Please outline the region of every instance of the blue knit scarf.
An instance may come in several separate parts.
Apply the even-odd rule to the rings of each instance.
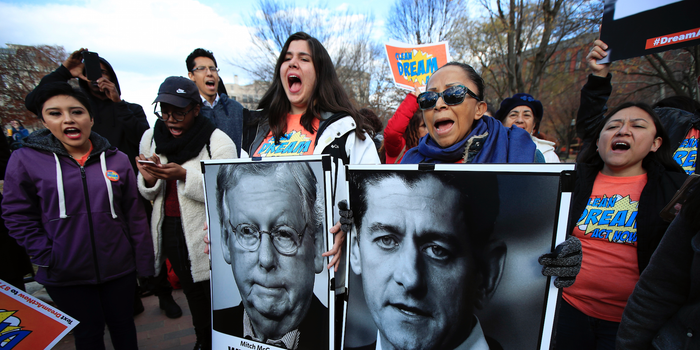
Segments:
[[[482,118],[474,122],[473,129],[464,139],[453,145],[446,148],[440,147],[435,141],[431,139],[429,133],[419,140],[419,145],[407,151],[400,163],[405,164],[432,163],[455,163],[463,158],[467,141],[473,137],[488,133],[481,150],[473,159],[471,163],[534,163],[536,146],[526,131],[516,126],[509,128],[504,127],[500,121],[484,115]]]

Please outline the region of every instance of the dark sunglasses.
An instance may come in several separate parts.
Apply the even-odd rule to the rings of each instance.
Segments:
[[[457,105],[462,103],[467,95],[468,95],[480,102],[481,100],[475,93],[465,86],[461,85],[456,85],[448,88],[440,93],[432,91],[422,92],[417,99],[420,108],[424,110],[432,108],[436,105],[438,99],[442,97],[446,105]]]

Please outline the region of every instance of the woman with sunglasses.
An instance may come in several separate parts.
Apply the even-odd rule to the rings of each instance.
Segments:
[[[155,103],[155,113],[158,119],[153,127],[145,132],[140,143],[140,154],[137,158],[139,189],[144,198],[153,201],[153,211],[151,219],[151,231],[153,238],[156,271],[161,271],[161,266],[167,257],[181,283],[190,308],[197,341],[194,349],[211,349],[211,336],[209,276],[209,258],[204,252],[206,231],[204,231],[206,216],[200,159],[228,159],[237,158],[236,148],[231,139],[208,119],[199,115],[202,101],[195,82],[183,77],[169,77],[161,85]]]
[[[469,65],[451,61],[439,69],[429,79],[426,91],[418,96],[418,104],[422,110],[428,134],[420,139],[418,146],[407,151],[401,162],[405,164],[426,163],[532,163],[536,161],[543,162],[543,158],[527,132],[520,128],[505,128],[498,120],[484,115],[488,105],[483,101],[484,81]]]

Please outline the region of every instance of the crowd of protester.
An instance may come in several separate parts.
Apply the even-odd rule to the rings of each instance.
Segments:
[[[345,164],[492,163],[559,163],[555,145],[538,132],[547,112],[535,97],[521,92],[504,99],[496,111],[485,102],[484,80],[470,65],[451,61],[433,73],[422,92],[417,88],[408,93],[384,127],[372,109],[357,109],[343,89],[327,51],[318,40],[301,31],[288,37],[276,62],[273,81],[255,110],[248,110],[226,95],[213,52],[197,48],[186,59],[187,77],[171,76],[161,84],[154,102],[157,121],[149,128],[142,106],[124,101],[113,67],[101,57],[102,76],[94,81],[86,79],[82,48],[72,53],[53,73],[47,74],[24,101],[45,128],[29,134],[19,121],[12,121],[11,137],[0,145],[0,160],[4,182],[0,239],[15,268],[1,271],[0,278],[23,289],[23,276],[34,273],[29,261],[38,267],[33,278],[44,286],[58,308],[81,321],[74,331],[76,349],[104,349],[104,326],[109,328],[114,349],[138,348],[133,316],[144,310],[139,297],[147,290],[156,294],[166,317],[179,318],[183,313],[171,296],[166,259],[179,279],[191,312],[197,341],[194,349],[211,349],[211,303],[205,205],[200,160],[330,154],[336,168]],[[563,289],[554,342],[555,349],[584,349],[697,348],[700,319],[698,284],[698,185],[688,190],[687,201],[671,226],[658,215],[694,170],[700,129],[700,103],[689,98],[672,97],[659,101],[629,101],[608,111],[607,102],[612,92],[610,65],[596,62],[606,56],[606,44],[597,39],[586,59],[591,73],[582,89],[576,129],[585,147],[576,160],[577,175],[568,225],[569,237],[556,251],[540,259],[544,274],[557,276],[556,285]],[[633,202],[638,202],[635,240],[594,237],[581,230],[598,199],[614,197],[623,190]],[[336,213],[333,248],[322,255],[332,257],[327,268],[337,268],[349,228],[347,218]],[[299,153],[281,145],[293,133],[301,135],[310,145]],[[578,261],[565,269],[550,269],[560,263],[559,251],[575,252]],[[66,82],[77,77],[80,90]],[[349,212],[343,203],[337,204],[343,215]]]

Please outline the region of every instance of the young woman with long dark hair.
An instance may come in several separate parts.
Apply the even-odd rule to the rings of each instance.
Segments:
[[[259,156],[270,157],[316,154],[328,154],[337,159],[341,159],[346,164],[379,164],[380,161],[373,141],[365,131],[363,119],[348,97],[338,78],[332,61],[327,51],[317,39],[303,32],[298,32],[288,37],[277,61],[272,84],[261,100],[258,107],[262,111],[251,113],[245,122],[243,148],[253,157]],[[334,256],[328,266],[337,266],[340,256],[340,247],[344,240],[345,232],[336,236],[334,246],[324,256]],[[338,223],[330,230],[335,233],[342,232]]]
[[[569,232],[580,239],[583,253],[581,269],[573,285],[563,290],[563,300],[556,332],[556,349],[614,349],[616,334],[627,300],[669,225],[659,217],[659,212],[668,203],[687,177],[677,163],[672,160],[667,135],[656,113],[648,104],[627,102],[617,107],[606,116],[599,116],[597,129],[583,137],[588,146],[579,156],[577,163],[577,179],[569,222]]]

